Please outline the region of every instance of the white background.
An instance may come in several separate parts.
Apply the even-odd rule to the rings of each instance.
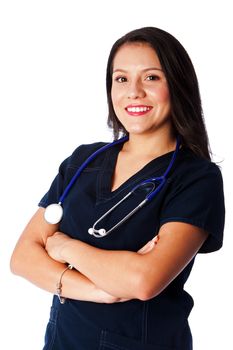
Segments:
[[[199,80],[207,127],[215,161],[220,161],[224,178],[227,213],[224,248],[215,254],[199,255],[186,288],[196,302],[190,318],[195,350],[232,349],[232,299],[233,291],[230,285],[232,277],[232,235],[233,225],[231,211],[233,207],[231,179],[232,163],[232,120],[232,83],[233,79],[232,24],[230,1],[137,1],[79,1],[27,0],[16,1],[6,0],[0,2],[0,121],[1,186],[0,195],[1,214],[0,255],[1,349],[42,350],[44,331],[48,317],[51,296],[21,278],[12,275],[9,270],[9,259],[14,246],[23,228],[37,207],[37,203],[49,186],[61,161],[71,153],[79,144],[97,141],[111,141],[111,135],[106,126],[107,108],[105,90],[105,69],[109,51],[115,40],[130,30],[145,26],[157,26],[170,32],[180,40],[192,58]]]

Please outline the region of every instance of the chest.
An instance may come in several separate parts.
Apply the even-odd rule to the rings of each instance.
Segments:
[[[120,176],[115,183],[119,187],[113,192],[110,191],[110,183],[113,176],[113,166],[111,171],[108,161],[101,163],[102,167],[87,168],[73,186],[66,199],[63,204],[64,214],[60,229],[71,236],[94,246],[104,249],[122,249],[136,251],[142,247],[147,242],[154,237],[159,227],[160,213],[166,188],[160,193],[157,198],[141,209],[123,224],[113,231],[106,237],[99,238],[89,235],[88,230],[107,212],[123,199],[136,184],[155,174],[154,168],[144,169],[141,171],[137,172],[138,167],[143,167],[144,162],[135,164],[131,163],[132,167],[128,166],[128,172],[120,171]],[[119,222],[139,204],[144,199],[146,194],[142,191],[134,194],[123,202],[96,225],[97,229],[103,228],[108,230]],[[72,168],[67,181],[68,183],[76,169]],[[126,162],[119,162],[121,169],[125,167]],[[157,171],[159,174],[164,170],[159,167]],[[119,167],[115,167],[117,172]]]
[[[136,156],[131,156],[124,153],[126,152],[120,152],[117,158],[115,167],[114,167],[112,175],[111,184],[111,190],[112,192],[116,190],[132,177],[144,168],[149,162],[153,160],[153,158],[151,157],[142,156],[144,157]]]

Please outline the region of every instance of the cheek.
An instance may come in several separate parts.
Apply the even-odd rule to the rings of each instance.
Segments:
[[[170,96],[169,91],[167,87],[168,86],[162,86],[158,87],[155,91],[154,89],[151,93],[153,94],[156,101],[162,103],[166,103],[170,102]]]
[[[161,90],[161,100],[163,100],[165,102],[169,102],[170,100],[170,96],[168,88],[167,87]]]
[[[115,104],[116,97],[116,93],[114,88],[112,86],[111,93],[111,97],[113,105]]]
[[[122,97],[122,93],[116,88],[113,87],[111,91],[111,97],[114,108],[116,108],[120,103]]]
[[[112,90],[111,93],[111,97],[113,108],[114,111],[117,116],[118,116],[119,112],[119,100],[118,96],[115,92],[115,91]]]

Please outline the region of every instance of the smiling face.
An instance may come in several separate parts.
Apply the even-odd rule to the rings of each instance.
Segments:
[[[172,126],[170,115],[170,103],[169,92],[166,78],[160,64],[158,57],[153,48],[146,43],[127,43],[120,47],[114,58],[113,65],[112,87],[111,96],[114,109],[116,116],[125,128],[131,134],[143,134],[154,133],[160,130],[171,132]]]

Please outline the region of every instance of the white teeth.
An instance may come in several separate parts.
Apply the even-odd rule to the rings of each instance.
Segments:
[[[132,112],[145,112],[149,110],[150,110],[150,108],[145,106],[146,107],[129,107],[128,106],[127,111]]]

